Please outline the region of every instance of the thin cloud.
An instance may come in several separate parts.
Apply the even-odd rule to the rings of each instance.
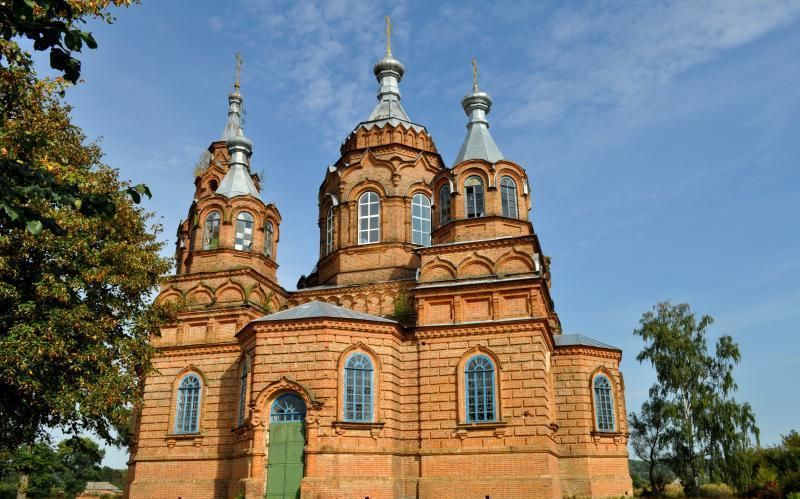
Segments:
[[[637,4],[614,2],[590,5],[582,8],[566,7],[554,13],[543,31],[532,44],[529,54],[535,69],[517,81],[522,81],[516,96],[523,103],[506,118],[509,126],[553,124],[567,117],[584,117],[621,109],[632,108],[694,67],[717,58],[726,50],[747,44],[769,32],[789,25],[800,17],[800,2],[751,0],[734,2],[725,0],[700,3],[687,1]]]

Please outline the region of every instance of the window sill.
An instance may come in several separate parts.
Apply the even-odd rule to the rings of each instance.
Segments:
[[[377,437],[385,426],[385,422],[364,422],[342,421],[334,421],[332,425],[336,434],[339,435],[344,435],[347,430],[368,430],[373,438],[377,438]]]
[[[465,439],[470,431],[481,430],[494,430],[494,433],[497,438],[501,438],[505,435],[508,422],[500,420],[500,421],[481,422],[469,423],[460,423],[456,425],[455,435],[462,440]]]
[[[595,430],[589,433],[595,438],[600,437],[605,437],[609,438],[622,437],[627,435],[623,432],[615,431],[599,431]]]
[[[199,433],[187,433],[175,434],[171,433],[166,435],[165,439],[168,448],[174,448],[178,441],[193,441],[194,447],[199,447],[202,443],[203,438],[203,434],[198,432]]]

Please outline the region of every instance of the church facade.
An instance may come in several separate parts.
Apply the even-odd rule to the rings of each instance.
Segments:
[[[138,409],[126,496],[132,498],[457,498],[614,497],[632,495],[627,448],[628,430],[619,349],[579,334],[564,334],[551,297],[549,264],[530,220],[531,196],[528,172],[501,153],[487,127],[492,99],[475,84],[461,103],[468,117],[466,137],[453,165],[445,166],[426,127],[411,121],[400,103],[400,82],[406,69],[388,52],[373,68],[379,83],[377,107],[342,143],[338,160],[323,171],[319,195],[319,262],[292,292],[277,283],[281,216],[278,208],[260,198],[260,178],[249,169],[252,144],[240,127],[242,100],[238,83],[229,98],[228,122],[221,139],[211,143],[206,160],[196,173],[194,200],[177,233],[176,274],[168,279],[156,300],[182,304],[176,323],[165,326],[152,343],[157,349],[154,372],[146,378],[143,405]]]

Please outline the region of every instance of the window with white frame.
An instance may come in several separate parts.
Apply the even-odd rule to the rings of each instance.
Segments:
[[[464,184],[466,196],[465,197],[467,218],[473,218],[485,216],[484,187],[483,180],[477,176],[471,176],[466,180]]]
[[[412,210],[412,243],[425,246],[431,246],[431,204],[429,199],[425,194],[418,193],[413,196],[411,206]]]
[[[500,184],[501,196],[501,204],[502,216],[510,218],[518,218],[517,199],[517,187],[515,182],[510,176],[503,176]]]
[[[601,432],[614,432],[614,419],[613,400],[610,381],[605,375],[599,374],[593,379],[594,399],[595,410],[597,426],[597,430]]]
[[[359,244],[363,244],[376,243],[380,241],[380,202],[377,193],[369,191],[362,194],[359,199],[358,205],[359,215],[358,213],[359,227]]]
[[[467,361],[464,374],[465,386],[466,422],[490,422],[496,420],[495,375],[494,365],[490,358],[484,355],[475,355]]]
[[[334,240],[334,207],[330,206],[327,211],[326,220],[326,228],[325,255],[331,254],[333,250]]]
[[[203,250],[216,249],[219,244],[220,220],[221,218],[219,211],[213,211],[207,215],[205,222],[203,240]]]
[[[236,228],[234,244],[234,249],[242,251],[252,251],[254,219],[251,214],[243,211],[237,215],[236,224]]]
[[[181,381],[178,388],[177,401],[175,420],[175,433],[179,434],[190,433],[197,433],[199,429],[200,403],[201,393],[201,383],[199,377],[194,374],[187,374]]]
[[[371,422],[373,418],[373,365],[371,359],[364,353],[356,352],[349,356],[345,364],[344,383],[344,420],[354,422]]]

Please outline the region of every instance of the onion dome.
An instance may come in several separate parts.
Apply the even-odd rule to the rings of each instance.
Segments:
[[[461,104],[469,119],[467,126],[467,134],[455,160],[454,165],[470,159],[479,159],[494,163],[505,158],[504,157],[489,132],[489,124],[486,116],[490,111],[492,103],[491,97],[485,92],[479,90],[477,82],[477,65],[473,59],[474,76],[473,91],[462,99]]]
[[[235,135],[226,141],[230,155],[229,168],[216,191],[216,193],[229,198],[242,195],[249,195],[259,198],[259,194],[251,178],[249,168],[249,159],[252,153],[252,141],[243,135],[243,131],[240,127]]]

